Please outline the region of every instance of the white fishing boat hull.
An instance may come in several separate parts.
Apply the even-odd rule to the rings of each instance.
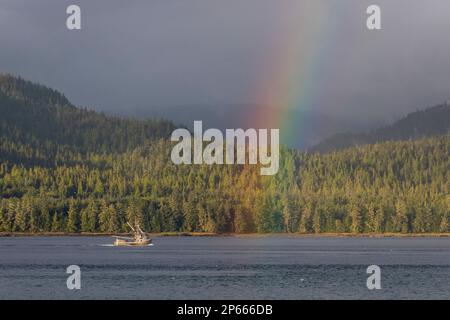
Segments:
[[[114,246],[148,246],[150,243],[151,245],[151,239],[147,239],[142,241],[132,241],[120,239],[116,239],[114,243]]]

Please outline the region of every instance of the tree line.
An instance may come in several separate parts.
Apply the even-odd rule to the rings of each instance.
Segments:
[[[0,165],[0,232],[127,232],[126,221],[137,219],[145,230],[153,232],[169,231],[261,233],[274,232],[327,233],[397,232],[402,233],[449,232],[449,206],[450,202],[448,177],[450,137],[444,136],[413,141],[391,142],[347,149],[327,154],[309,153],[282,149],[280,169],[276,176],[260,176],[258,166],[238,165],[173,165],[170,160],[171,143],[161,139],[127,153],[99,153],[55,152],[47,164],[44,154],[38,165],[26,165],[3,159]],[[8,158],[35,158],[31,147],[2,141],[1,147],[7,146]]]
[[[170,160],[171,144],[167,138],[175,127],[171,122],[160,120],[147,120],[143,121],[113,117],[85,109],[76,108],[61,94],[54,90],[22,79],[0,74],[0,232],[127,232],[125,222],[137,219],[146,231],[198,231],[223,233],[278,232],[299,233],[348,232],[353,233],[380,232],[449,232],[449,161],[450,139],[448,135],[408,141],[390,141],[322,154],[281,149],[280,169],[275,176],[261,176],[258,165],[174,165]]]

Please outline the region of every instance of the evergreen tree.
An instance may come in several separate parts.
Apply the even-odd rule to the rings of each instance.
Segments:
[[[396,202],[395,223],[395,230],[403,233],[407,233],[409,231],[408,222],[408,210],[405,202],[401,199]]]
[[[351,225],[350,228],[352,233],[360,233],[361,231],[361,223],[362,225],[361,218],[361,213],[358,204],[354,203],[353,203],[350,210]]]
[[[61,218],[59,216],[58,212],[56,212],[53,214],[51,230],[53,232],[61,232]]]
[[[449,214],[446,212],[445,212],[442,217],[439,228],[439,232],[444,233],[449,232]]]
[[[68,216],[67,215],[66,226],[66,231],[70,233],[75,233],[79,231],[79,218],[78,209],[76,203],[72,200],[69,205]]]
[[[313,222],[313,231],[316,233],[320,233],[321,231],[321,222],[322,218],[321,217],[321,213],[320,208],[316,208],[315,213],[314,211]]]
[[[80,224],[81,232],[93,232],[90,227],[89,212],[87,208],[81,210],[80,219]]]
[[[301,214],[299,230],[302,233],[306,233],[310,232],[310,221],[312,213],[312,209],[310,204],[307,204],[303,210],[302,214]]]

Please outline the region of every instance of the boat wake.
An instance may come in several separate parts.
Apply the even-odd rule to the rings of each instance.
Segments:
[[[101,244],[98,246],[107,247],[117,247],[116,245],[112,244]],[[135,248],[148,246],[149,247],[155,245],[152,243],[149,244],[141,246],[129,246],[131,247],[135,247]]]

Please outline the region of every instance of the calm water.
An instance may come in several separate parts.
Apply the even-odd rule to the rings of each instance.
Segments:
[[[0,298],[27,299],[108,299],[112,298],[155,299],[392,299],[450,299],[450,238],[413,238],[405,239],[383,238],[302,238],[286,237],[160,237],[154,239],[154,246],[142,248],[125,248],[106,246],[114,241],[108,237],[50,237],[28,238],[0,238]],[[382,271],[381,290],[369,291],[366,286],[366,267],[372,264],[380,265]],[[66,267],[73,264],[81,266],[81,290],[69,291],[66,286]]]

